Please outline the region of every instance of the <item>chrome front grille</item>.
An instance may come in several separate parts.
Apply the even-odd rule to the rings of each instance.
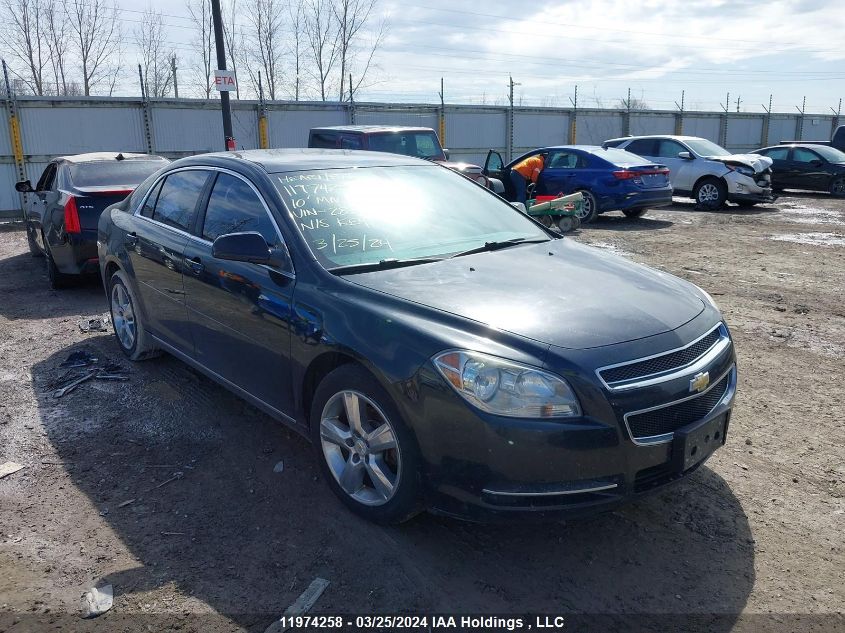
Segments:
[[[697,365],[709,363],[729,348],[731,344],[727,329],[720,323],[706,334],[684,347],[652,356],[601,368],[597,372],[600,379],[612,391],[620,391],[642,387],[676,378],[681,373],[693,371]]]
[[[626,423],[633,439],[641,443],[645,440],[652,442],[668,439],[671,434],[683,427],[702,419],[715,409],[725,396],[729,389],[733,371],[730,371],[708,390],[703,393],[675,403],[671,403],[658,408],[630,414],[625,416]]]

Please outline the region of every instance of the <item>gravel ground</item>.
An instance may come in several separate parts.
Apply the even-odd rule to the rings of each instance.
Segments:
[[[727,445],[684,482],[616,512],[566,524],[474,525],[424,514],[397,529],[371,526],[345,511],[322,481],[307,442],[169,356],[136,365],[125,363],[110,333],[81,333],[76,322],[108,310],[102,289],[96,282],[59,292],[48,290],[42,260],[29,257],[24,233],[9,225],[0,231],[0,462],[17,461],[26,468],[0,480],[0,630],[107,630],[262,631],[318,576],[331,582],[314,609],[315,613],[433,612],[605,614],[602,630],[831,630],[845,628],[845,498],[845,360],[845,202],[809,194],[785,196],[771,207],[703,212],[682,201],[635,221],[610,213],[572,236],[694,281],[711,293],[722,308],[735,338],[741,374],[738,399]],[[58,401],[49,394],[69,353],[79,350],[122,363],[131,371],[129,383],[90,381]],[[112,583],[115,607],[97,620],[79,620],[80,596],[88,587]],[[635,614],[665,614],[650,620]]]

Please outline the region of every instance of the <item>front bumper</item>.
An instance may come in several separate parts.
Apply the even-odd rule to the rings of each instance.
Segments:
[[[773,194],[770,176],[757,174],[754,178],[733,172],[724,178],[728,186],[728,192],[727,199],[731,202],[743,202],[770,203],[775,201],[778,196]]]
[[[705,414],[657,441],[645,444],[634,440],[621,410],[636,411],[647,408],[666,393],[666,385],[653,385],[637,393],[627,392],[616,399],[604,389],[579,390],[586,416],[577,420],[526,420],[487,415],[470,408],[431,371],[422,370],[419,395],[424,407],[425,430],[416,426],[418,439],[428,469],[431,497],[428,505],[434,512],[480,521],[514,518],[571,518],[606,511],[669,484],[696,470],[725,440],[736,390],[735,356],[732,345],[711,368],[713,375],[728,381],[722,396]],[[676,384],[689,385],[689,376],[679,377]],[[677,397],[663,402],[674,405]]]

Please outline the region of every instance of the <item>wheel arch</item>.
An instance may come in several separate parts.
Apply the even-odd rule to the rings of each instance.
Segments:
[[[704,181],[712,179],[721,182],[725,187],[727,192],[729,189],[728,184],[723,176],[717,175],[712,173],[708,173],[701,176],[697,179],[693,185],[692,190],[693,195],[696,190]]]
[[[306,425],[310,427],[310,421],[312,402],[317,389],[320,383],[329,373],[346,364],[356,364],[372,374],[374,373],[371,368],[350,353],[336,350],[324,352],[311,361],[305,371],[300,391],[301,407]]]

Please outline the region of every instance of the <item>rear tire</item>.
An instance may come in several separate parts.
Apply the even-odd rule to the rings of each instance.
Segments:
[[[845,177],[840,176],[832,181],[829,190],[830,194],[835,197],[845,197]]]
[[[709,177],[703,179],[697,183],[693,192],[693,196],[697,204],[700,208],[717,210],[723,208],[727,200],[727,187],[723,181],[714,177]]]
[[[647,210],[646,208],[639,208],[637,209],[627,209],[623,210],[623,214],[628,218],[637,218],[642,216]]]
[[[112,323],[116,339],[122,351],[130,360],[137,361],[155,357],[160,355],[161,351],[151,342],[151,338],[144,328],[142,318],[138,310],[139,306],[123,271],[118,270],[111,277],[108,283],[108,293]]]
[[[581,223],[582,224],[587,224],[593,221],[598,216],[598,203],[596,197],[589,190],[579,190],[583,197],[583,212],[577,216]]]
[[[413,435],[404,422],[390,396],[370,373],[357,364],[345,364],[332,371],[319,383],[311,405],[310,430],[316,456],[329,487],[348,508],[365,519],[382,524],[396,524],[407,520],[422,510],[421,458]]]

